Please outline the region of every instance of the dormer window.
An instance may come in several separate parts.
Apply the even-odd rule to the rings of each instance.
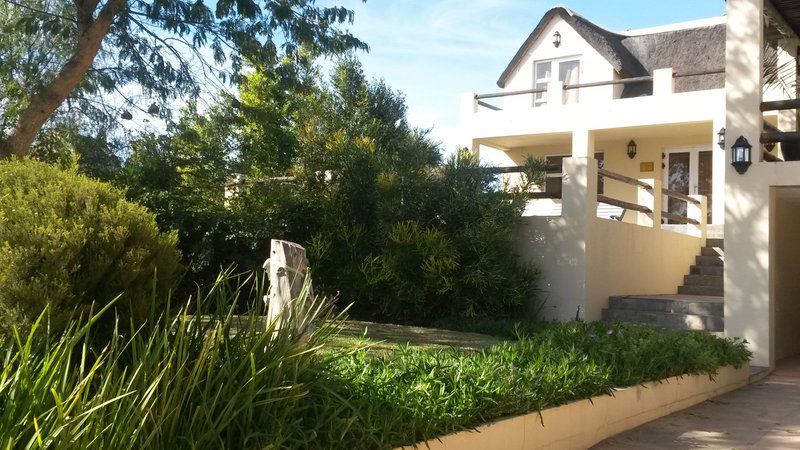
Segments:
[[[557,70],[558,81],[566,85],[576,84],[580,83],[580,60],[575,57],[537,61],[534,65],[534,89],[548,89],[549,84],[554,80],[553,69]],[[548,103],[547,92],[541,93],[535,93],[533,97],[533,107],[539,107],[544,106]],[[578,89],[566,91],[562,102],[566,104],[578,103]]]

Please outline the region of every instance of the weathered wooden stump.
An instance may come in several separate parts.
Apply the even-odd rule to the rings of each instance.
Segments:
[[[295,243],[279,240],[272,240],[269,259],[264,263],[264,267],[269,273],[269,290],[264,299],[268,307],[268,325],[277,319],[276,330],[284,327],[288,321],[292,320],[293,314],[302,314],[302,309],[308,305],[298,305],[294,304],[300,296],[304,288],[308,274],[309,266],[305,248]],[[309,285],[307,302],[311,302],[313,294]],[[296,330],[302,332],[306,330]]]

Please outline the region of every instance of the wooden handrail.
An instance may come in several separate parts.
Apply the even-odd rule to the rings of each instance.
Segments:
[[[694,219],[693,219],[664,211],[661,212],[662,218],[666,218],[666,219],[681,223],[686,224],[700,225],[700,222]]]
[[[562,199],[562,192],[534,192],[532,193],[527,193],[526,196],[531,199]]]
[[[484,167],[479,169],[488,173],[493,174],[501,174],[520,173],[524,172],[525,166],[507,166],[505,167]],[[546,165],[544,168],[546,172],[551,173],[562,173],[562,167],[558,165]]]
[[[697,205],[701,205],[700,201],[685,194],[665,188],[662,188],[662,194],[666,195],[666,196],[679,199]]]
[[[626,78],[615,80],[603,81],[599,82],[581,83],[566,85],[562,86],[564,90],[577,89],[583,88],[604,86],[611,85],[621,85],[637,83],[650,81],[654,80],[652,76],[642,76],[640,77],[636,77]]]
[[[674,73],[673,76],[675,78],[698,76],[717,74],[724,74],[726,69],[722,69],[718,69],[702,71],[690,72],[678,73]]]
[[[787,100],[783,100],[762,102],[760,105],[760,109],[762,112],[771,111],[793,109],[800,109],[800,99],[791,99]]]
[[[500,92],[485,94],[476,94],[475,97],[476,100],[509,96],[530,94],[543,93],[547,92],[547,89],[543,88],[533,88],[535,89],[530,89],[514,91]]]
[[[788,142],[796,142],[800,141],[800,132],[765,132],[761,133],[760,139],[760,143],[765,144],[779,143]]]
[[[643,188],[647,190],[651,190],[654,188],[652,186],[646,183],[636,179],[620,174],[606,170],[601,168],[602,169],[598,169],[598,175],[609,178],[629,184],[638,186]]]
[[[495,111],[500,111],[503,109],[501,108],[482,101],[478,100],[477,103],[480,106],[482,106]]]
[[[598,202],[608,204],[614,206],[620,207],[624,209],[632,210],[648,214],[653,212],[650,208],[637,204],[615,199],[604,195],[598,194],[597,199]]]

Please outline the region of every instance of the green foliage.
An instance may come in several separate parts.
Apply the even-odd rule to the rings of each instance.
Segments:
[[[47,306],[51,327],[61,328],[73,312],[81,313],[96,304],[104,305],[119,295],[124,295],[118,304],[119,314],[140,321],[151,308],[162,309],[163,304],[153,305],[149,301],[154,290],[163,300],[177,277],[179,255],[175,249],[176,239],[174,235],[159,233],[153,215],[140,206],[126,201],[122,193],[106,184],[39,162],[28,160],[0,162],[0,286],[0,331],[8,332],[12,324],[25,331]]]
[[[193,281],[206,282],[221,268],[234,264],[249,271],[261,266],[271,239],[286,239],[306,245],[319,289],[332,296],[338,295],[341,306],[354,303],[353,314],[365,319],[425,323],[444,315],[509,317],[534,309],[538,301],[538,273],[532,268],[518,266],[514,254],[514,232],[525,203],[524,197],[500,189],[493,176],[482,170],[470,154],[463,150],[443,164],[440,149],[421,131],[408,126],[404,98],[381,82],[368,82],[357,60],[346,58],[336,66],[329,84],[317,86],[305,93],[287,91],[267,73],[255,72],[244,85],[238,106],[226,98],[203,116],[189,110],[171,134],[136,141],[121,178],[131,196],[154,211],[162,228],[179,230],[181,250],[188,256]],[[531,166],[530,178],[542,177],[541,167]]]
[[[684,374],[715,374],[720,366],[743,364],[751,357],[742,341],[721,339],[702,332],[684,332],[663,333],[651,327],[627,324],[571,323],[553,326],[518,341],[499,344],[479,352],[401,348],[393,353],[370,358],[369,350],[362,350],[345,359],[338,359],[332,377],[341,388],[340,394],[354,405],[362,422],[344,437],[342,448],[391,448],[474,427],[498,418],[535,411],[580,399],[611,393],[613,389]]]
[[[49,335],[41,322],[20,339],[0,340],[0,353],[4,363],[0,369],[0,448],[50,448],[57,449],[106,448],[127,449],[228,448],[304,448],[317,445],[317,434],[328,444],[334,443],[336,433],[346,434],[352,422],[338,417],[348,407],[329,395],[327,405],[309,401],[310,393],[325,395],[323,371],[329,358],[313,350],[336,329],[337,318],[330,315],[330,309],[306,297],[307,290],[293,306],[294,318],[278,331],[272,323],[265,329],[263,321],[263,281],[256,279],[234,281],[224,273],[207,293],[198,293],[199,301],[187,304],[173,317],[154,312],[145,328],[132,333],[114,333],[114,338],[100,351],[87,346],[85,336],[94,332],[97,321],[103,321],[108,312],[95,314],[90,321],[73,324],[61,335]],[[241,295],[252,308],[246,317],[232,315],[231,305],[238,303]],[[303,333],[312,323],[317,325],[313,336]]]
[[[330,343],[340,327],[340,317],[331,316],[330,306],[309,298],[307,288],[290,310],[292,319],[280,330],[263,323],[263,280],[252,278],[242,281],[223,273],[206,294],[201,292],[174,317],[154,315],[139,333],[118,333],[100,353],[85,344],[102,312],[86,323],[72,325],[64,334],[41,339],[48,332],[40,323],[19,340],[0,339],[0,445],[4,448],[155,448],[392,448],[475,426],[502,417],[536,411],[575,400],[611,393],[613,389],[682,374],[715,374],[720,366],[744,364],[750,356],[742,341],[717,338],[706,333],[663,333],[651,327],[627,324],[581,323],[554,325],[516,341],[500,343],[481,351],[416,349],[403,346],[375,353],[371,348],[330,348]],[[234,305],[244,302],[251,306],[248,316],[233,316]],[[302,333],[313,324],[314,334]]]

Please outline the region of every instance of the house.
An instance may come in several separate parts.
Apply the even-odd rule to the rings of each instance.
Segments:
[[[544,312],[549,319],[622,319],[650,321],[667,327],[705,329],[747,339],[755,355],[754,365],[772,367],[776,359],[800,352],[800,250],[800,135],[797,131],[797,58],[800,45],[800,2],[793,0],[728,0],[726,16],[625,32],[607,30],[565,7],[554,7],[545,14],[499,76],[497,93],[465,94],[462,100],[462,129],[475,154],[490,148],[499,150],[507,162],[498,170],[510,184],[528,156],[547,159],[548,179],[531,197],[519,241],[520,258],[537,263],[543,269],[548,300]]]

